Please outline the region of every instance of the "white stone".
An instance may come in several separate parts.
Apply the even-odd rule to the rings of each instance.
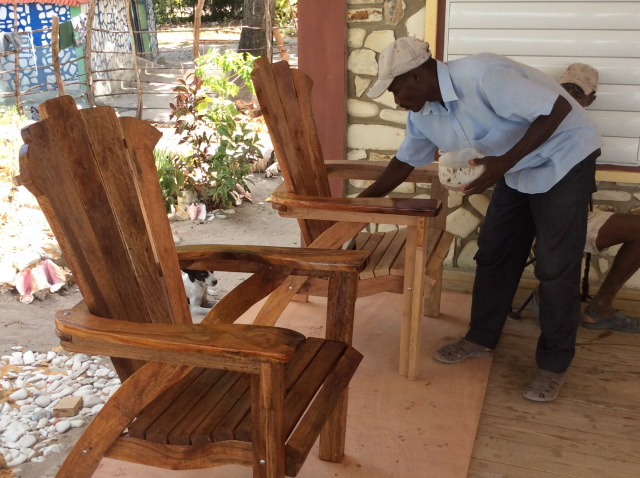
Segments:
[[[353,99],[349,99],[347,102],[347,113],[352,116],[360,118],[367,118],[377,116],[379,112],[379,107],[371,102],[362,101]]]
[[[349,48],[362,48],[366,34],[366,30],[359,28],[348,28],[348,37],[347,39]]]
[[[25,425],[17,421],[12,421],[5,430],[2,435],[3,440],[5,444],[12,443],[16,443],[23,435],[29,431],[29,428]]]
[[[475,255],[478,249],[477,242],[474,240],[468,242],[462,249],[458,256],[457,263],[458,267],[463,268],[475,268],[476,264],[474,258]]]
[[[64,450],[64,446],[60,444],[53,444],[43,448],[42,453],[45,457],[53,453],[60,453]]]
[[[27,461],[27,456],[23,454],[19,454],[17,457],[7,463],[8,468],[12,468],[24,463]]]
[[[55,352],[51,351],[49,351],[48,353],[47,351],[46,359],[49,363],[50,362],[55,358],[57,357],[57,354]]]
[[[104,405],[102,404],[98,404],[91,408],[91,414],[94,415],[95,415],[100,412]]]
[[[368,149],[389,150],[396,151],[404,139],[405,133],[405,129],[384,125],[373,125],[353,124],[348,126],[347,133],[347,147],[351,149]]]
[[[487,196],[480,194],[476,194],[469,196],[469,202],[482,216],[486,216],[486,214],[490,201],[490,200]]]
[[[373,100],[389,108],[395,109],[397,106],[395,102],[394,97],[392,93],[388,91],[385,91],[381,96]]]
[[[34,403],[38,406],[42,408],[46,407],[51,403],[51,399],[47,396],[46,395],[42,395],[40,396],[35,398]]]
[[[29,350],[25,352],[24,353],[22,357],[22,358],[25,365],[29,365],[34,363],[35,361],[35,356],[33,352]]]
[[[380,113],[380,118],[386,121],[402,124],[406,124],[407,116],[408,116],[408,112],[404,110],[397,110],[383,109]]]
[[[30,448],[34,446],[37,441],[36,437],[32,435],[25,435],[19,439],[17,443],[21,448]]]
[[[376,30],[369,34],[364,43],[364,47],[373,50],[379,54],[385,47],[394,42],[395,38],[394,30]]]
[[[377,76],[378,72],[378,67],[375,56],[375,52],[373,50],[365,49],[359,49],[351,52],[348,57],[347,66],[348,70],[356,74],[360,74]]]
[[[84,420],[80,419],[75,419],[69,421],[71,428],[80,428],[86,425],[86,423]]]
[[[22,400],[28,397],[29,395],[28,391],[25,389],[20,389],[13,393],[8,397],[12,399],[13,400]]]
[[[623,201],[625,202],[631,200],[631,194],[627,192],[623,191],[607,190],[601,190],[592,194],[593,200],[606,201]]]
[[[415,183],[411,182],[406,182],[402,183],[398,186],[392,191],[393,193],[404,194],[411,194],[415,193]]]
[[[83,408],[91,408],[96,405],[105,403],[104,402],[104,400],[99,397],[95,395],[88,395],[84,397],[83,398]]]
[[[424,41],[425,25],[426,14],[425,11],[425,6],[417,12],[413,15],[407,19],[406,24],[407,32],[407,36],[414,37]]]
[[[448,207],[449,209],[453,209],[461,205],[462,205],[465,194],[459,191],[448,191]]]
[[[447,216],[446,225],[446,230],[458,237],[465,238],[475,230],[481,221],[472,213],[463,208],[458,208]]]
[[[366,150],[360,149],[356,150],[352,150],[348,151],[347,155],[347,159],[350,160],[359,160],[366,159],[367,155]]]
[[[97,370],[96,369],[95,376],[97,377],[101,377],[99,378],[106,377],[109,375],[110,370],[109,370],[105,368],[101,368]]]
[[[59,422],[58,422],[54,425],[55,429],[58,433],[63,434],[67,432],[71,427],[70,421],[68,420],[63,420]]]
[[[368,78],[364,78],[358,75],[356,75],[354,80],[355,88],[355,93],[357,97],[361,97],[362,95],[367,89],[372,82],[372,80]]]

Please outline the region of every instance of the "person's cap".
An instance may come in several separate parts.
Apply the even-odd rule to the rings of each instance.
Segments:
[[[414,69],[426,62],[431,56],[428,43],[412,37],[403,37],[396,40],[385,48],[380,54],[378,62],[379,66],[378,79],[368,91],[367,96],[372,99],[377,98],[383,94],[388,88],[396,77],[401,75]]]
[[[575,84],[581,88],[586,95],[588,95],[596,91],[598,84],[598,74],[597,70],[589,65],[580,63],[576,63],[569,65],[559,81],[560,84],[571,83]]]

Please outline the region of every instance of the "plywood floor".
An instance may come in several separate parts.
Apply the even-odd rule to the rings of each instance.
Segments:
[[[489,357],[452,366],[438,363],[430,357],[436,348],[464,333],[467,328],[471,298],[467,294],[445,293],[441,319],[425,319],[423,327],[422,367],[419,380],[411,382],[398,375],[400,295],[382,294],[357,300],[354,345],[365,357],[351,384],[345,460],[339,464],[322,462],[317,457],[317,451],[313,450],[298,476],[304,478],[464,478],[467,473],[491,362]],[[104,459],[93,478],[131,477],[140,478],[184,478],[251,477],[251,469],[227,466],[205,471],[167,471]],[[278,325],[294,327],[307,335],[324,336],[324,302],[313,297],[310,303],[291,303]]]
[[[533,354],[538,333],[538,326],[527,307],[521,321],[508,320],[499,346],[495,354],[468,477],[473,478],[569,478],[640,478],[640,334],[630,334],[595,331],[580,328],[576,358],[569,370],[559,399],[550,404],[536,404],[522,399],[521,394],[534,372]],[[621,301],[616,306],[629,313],[640,315],[637,302]]]
[[[320,462],[313,450],[299,477],[371,478],[463,478],[640,478],[640,334],[609,333],[580,329],[577,354],[558,400],[550,404],[535,404],[522,399],[522,394],[534,372],[533,353],[538,332],[536,323],[527,307],[521,321],[509,320],[493,360],[475,439],[471,436],[490,360],[480,359],[453,366],[437,365],[431,358],[432,350],[442,341],[465,330],[470,298],[466,293],[448,293],[443,296],[444,320],[426,322],[423,330],[426,343],[422,355],[423,372],[417,382],[409,382],[397,375],[398,327],[386,320],[384,311],[398,308],[397,296],[383,294],[370,299],[360,299],[356,311],[356,345],[366,356],[352,383],[346,459],[341,465]],[[94,477],[179,478],[250,477],[249,469],[228,467],[206,472],[166,472],[103,459],[101,467]],[[322,304],[313,302],[309,304],[294,304],[286,320],[295,320],[308,335],[322,335]],[[615,304],[624,311],[640,317],[640,301],[624,299]],[[469,463],[463,458],[468,452],[472,456]],[[450,397],[448,404],[437,397]]]

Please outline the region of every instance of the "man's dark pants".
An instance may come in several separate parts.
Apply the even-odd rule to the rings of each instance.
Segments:
[[[539,291],[540,310],[539,317],[541,332],[537,345],[536,360],[539,368],[558,373],[565,372],[574,357],[576,335],[580,319],[579,287],[582,253],[585,242],[589,196],[594,184],[595,161],[601,152],[597,151],[570,170],[563,179],[547,192],[538,194],[526,194],[510,188],[502,178],[495,186],[489,207],[478,237],[477,266],[473,291],[470,329],[465,338],[492,349],[496,347],[511,306],[523,270],[535,236],[536,242],[536,256],[535,275],[540,282]]]

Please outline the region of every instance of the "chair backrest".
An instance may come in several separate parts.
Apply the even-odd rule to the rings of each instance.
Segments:
[[[173,323],[191,323],[174,242],[162,199],[152,151],[162,133],[146,122],[133,118],[118,118],[111,106],[78,110],[72,97],[64,96],[44,102],[41,108],[42,120],[25,128],[22,133],[25,144],[20,153],[20,171],[22,183],[35,195],[57,239],[78,285],[88,310],[98,316],[138,322]],[[141,364],[119,360],[114,362],[121,378],[125,378]]]
[[[331,194],[320,143],[312,110],[311,101],[312,79],[301,70],[291,69],[286,60],[271,64],[265,56],[255,61],[252,77],[259,103],[273,143],[276,155],[288,192],[315,197],[330,197]],[[331,221],[299,220],[304,242],[308,245],[331,225]]]

